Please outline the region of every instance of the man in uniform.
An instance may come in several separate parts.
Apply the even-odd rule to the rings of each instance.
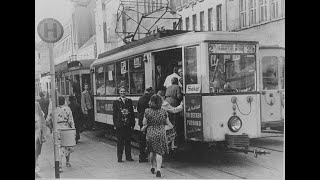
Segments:
[[[131,99],[126,98],[126,88],[124,87],[120,87],[119,91],[120,97],[119,99],[114,101],[113,104],[113,121],[117,136],[117,154],[118,162],[123,162],[122,159],[123,150],[125,149],[126,160],[129,161],[135,161],[132,159],[131,152],[131,133],[135,125],[135,118],[132,101]]]
[[[142,121],[143,121],[145,109],[148,108],[149,108],[149,102],[152,95],[152,91],[153,91],[152,87],[148,87],[145,91],[144,95],[140,97],[137,105],[137,109],[139,116],[139,122],[140,130],[143,126]],[[145,132],[141,132],[140,136],[140,140],[139,145],[140,149],[139,162],[148,162],[147,155],[146,151],[145,153],[146,145],[146,136]]]
[[[85,114],[86,117],[87,115],[87,128],[90,129],[90,130],[95,128],[94,126],[93,109],[93,105],[92,101],[91,96],[88,90],[88,86],[87,82],[84,86],[84,90],[85,89],[82,93],[81,98],[81,106],[83,114]]]

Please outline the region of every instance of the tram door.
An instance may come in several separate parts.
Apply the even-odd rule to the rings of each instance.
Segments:
[[[165,90],[165,88],[163,85],[165,81],[166,77],[173,73],[173,68],[175,67],[182,68],[182,49],[180,48],[176,48],[178,49],[172,49],[158,52],[154,53],[155,59],[155,92],[157,92],[159,90]]]
[[[261,127],[264,128],[268,127],[273,128],[279,128],[283,127],[284,115],[284,56],[284,52],[279,54],[282,49],[261,49],[261,59],[262,81],[261,109],[262,117]]]

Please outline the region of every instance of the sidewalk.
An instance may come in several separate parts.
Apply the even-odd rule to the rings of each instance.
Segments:
[[[125,156],[123,155],[124,163],[117,163],[116,150],[115,142],[111,145],[104,142],[97,137],[95,131],[88,131],[81,133],[81,139],[75,148],[74,146],[74,151],[71,155],[70,161],[73,167],[65,167],[65,158],[63,161],[63,172],[59,174],[61,179],[137,179],[155,179],[155,174],[151,174],[150,169],[150,163],[139,163],[138,161],[139,153],[137,149],[132,149],[132,156],[135,161],[131,162],[125,161]],[[54,179],[54,156],[52,139],[48,139],[46,143],[43,144],[42,151],[39,160],[40,171],[37,175],[37,179]],[[162,179],[194,179],[196,177],[171,168],[164,163],[165,168],[162,168]]]

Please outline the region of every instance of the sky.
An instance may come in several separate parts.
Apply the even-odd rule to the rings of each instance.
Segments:
[[[70,0],[35,0],[35,41],[38,42],[41,40],[38,35],[37,32],[37,26],[40,21],[45,18],[53,18],[57,20],[62,24],[71,16],[71,8],[72,6]]]

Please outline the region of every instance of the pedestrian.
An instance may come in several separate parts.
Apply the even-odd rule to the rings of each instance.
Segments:
[[[55,117],[57,124],[57,130],[75,128],[75,126],[72,113],[70,109],[66,104],[65,102],[65,98],[63,96],[59,96],[58,99],[58,105],[55,112]],[[61,158],[59,164],[59,171],[62,172],[62,165],[63,155],[66,159],[66,165],[67,167],[71,167],[70,159],[70,155],[73,151],[73,147],[64,147],[60,145],[60,136],[58,133],[58,143],[60,158]],[[48,123],[46,124],[53,124],[52,119],[52,104],[50,101],[48,116],[46,120]]]
[[[147,148],[148,152],[150,153],[151,171],[154,175],[155,169],[157,168],[156,177],[161,177],[161,171],[162,157],[164,154],[169,152],[168,147],[166,140],[166,132],[165,127],[167,124],[169,128],[173,128],[173,125],[169,122],[167,111],[161,108],[162,104],[162,99],[159,95],[155,94],[150,97],[149,107],[145,111],[143,122],[143,126],[142,131],[146,130],[147,132],[146,136]]]
[[[76,76],[75,76],[74,80],[72,79],[70,79],[71,84],[74,95],[76,99],[76,102],[80,104],[81,102],[81,93],[80,84]]]
[[[93,105],[92,101],[91,96],[88,89],[88,85],[89,84],[85,83],[84,88],[85,89],[82,93],[81,98],[81,105],[82,111],[85,116],[87,128],[90,130],[95,129],[94,125],[93,110]]]
[[[76,136],[75,141],[76,139],[76,143],[77,145],[80,138],[80,134],[82,125],[82,112],[81,107],[76,101],[76,97],[72,95],[70,95],[69,98],[70,103],[69,106],[72,112],[72,115],[74,120],[76,131]]]
[[[171,85],[172,85],[171,81],[173,77],[175,77],[179,79],[181,78],[178,73],[178,67],[174,67],[173,69],[173,73],[166,77],[165,81],[163,85],[163,86],[167,88]],[[177,84],[181,87],[182,87],[182,84],[180,83]]]
[[[43,92],[41,92],[39,93],[40,99],[38,101],[40,105],[41,109],[44,114],[44,117],[46,120],[48,113],[49,100],[44,98],[44,96],[45,96]]]
[[[166,95],[166,100],[171,106],[175,107],[179,105],[181,100],[182,100],[182,96],[181,89],[178,84],[178,79],[177,77],[173,77],[171,80],[171,84],[166,90],[165,97]]]
[[[123,162],[122,160],[122,156],[124,148],[125,148],[125,152],[126,160],[129,161],[135,161],[132,159],[131,152],[131,133],[135,125],[135,118],[132,101],[131,99],[126,98],[126,88],[123,86],[119,88],[120,99],[114,101],[113,104],[113,121],[117,136],[117,154],[118,162]]]
[[[145,91],[144,95],[143,96],[139,98],[137,105],[138,116],[140,129],[143,127],[143,122],[142,124],[145,109],[149,107],[149,102],[153,91],[152,87],[148,87]],[[147,155],[146,150],[145,152],[146,146],[146,134],[145,132],[141,132],[140,135],[140,141],[139,146],[140,150],[139,161],[140,163],[144,162],[148,162]]]
[[[46,141],[45,137],[46,135],[46,130],[44,114],[41,109],[40,105],[36,100],[35,102],[35,172],[39,172],[40,170],[38,160],[39,155],[41,154],[42,144]]]
[[[180,105],[176,107],[171,106],[169,102],[166,101],[164,94],[165,94],[164,91],[160,90],[156,93],[161,97],[163,101],[162,106],[161,108],[167,111],[169,116],[171,114],[179,115],[176,113],[182,112],[183,110],[183,101],[181,101]],[[175,146],[175,139],[178,133],[178,135],[181,135],[183,130],[184,129],[178,128],[180,129],[174,129],[178,127],[175,126],[175,128],[169,129],[166,130],[167,139],[167,143],[170,144],[170,149],[172,150],[175,148],[177,148],[177,146]],[[177,122],[176,122],[178,124],[182,124]],[[170,116],[169,119],[170,121]],[[184,119],[179,119],[182,120]]]

